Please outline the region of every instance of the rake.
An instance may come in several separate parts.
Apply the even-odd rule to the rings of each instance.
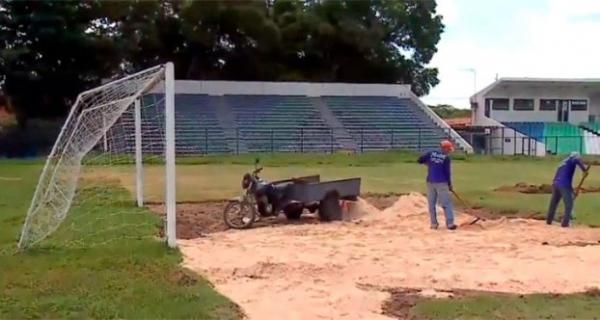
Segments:
[[[466,223],[464,223],[460,226],[467,225],[472,225],[481,220],[481,221],[485,221],[485,218],[483,218],[475,214],[471,211],[472,207],[472,206],[467,203],[458,193],[453,190],[452,189],[452,194],[461,202],[462,206],[466,209],[469,214],[470,215],[475,216],[475,219],[470,222]]]
[[[585,180],[588,176],[591,168],[592,166],[593,165],[589,164],[587,169],[586,170],[583,174],[581,179],[578,185],[575,190],[574,198],[575,200],[581,191],[582,187],[582,186]]]
[[[589,174],[592,165],[590,164],[589,164],[587,169],[583,174],[575,190],[574,195],[573,201],[575,201],[580,193],[581,193],[582,187],[585,180]],[[575,219],[575,213],[573,209],[572,215],[571,219]]]

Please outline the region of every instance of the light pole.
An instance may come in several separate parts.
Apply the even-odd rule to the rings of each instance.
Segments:
[[[475,69],[473,68],[466,68],[465,71],[468,71],[473,73],[473,83],[474,93],[477,92],[477,74]]]

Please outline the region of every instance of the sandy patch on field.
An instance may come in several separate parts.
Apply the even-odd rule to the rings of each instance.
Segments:
[[[351,209],[354,221],[320,224],[306,224],[269,227],[238,231],[232,230],[208,234],[201,238],[179,241],[185,266],[208,278],[218,290],[240,305],[250,319],[390,319],[382,313],[382,303],[390,296],[383,288],[460,289],[526,293],[542,292],[563,293],[576,292],[599,286],[598,267],[600,263],[600,229],[577,227],[566,229],[556,226],[546,226],[543,221],[520,219],[486,221],[454,231],[444,229],[430,230],[426,210],[426,199],[417,193],[402,197],[390,207],[381,211],[363,201]],[[470,222],[473,218],[465,214],[458,214],[458,223]],[[440,224],[444,221],[440,213]]]
[[[495,189],[493,191],[508,192],[514,192],[528,194],[551,194],[553,190],[552,185],[548,184],[534,185],[536,184],[529,184],[524,182],[520,182],[512,186],[502,186]],[[600,192],[600,186],[584,186],[586,187],[581,187],[580,192],[583,193],[596,193]]]

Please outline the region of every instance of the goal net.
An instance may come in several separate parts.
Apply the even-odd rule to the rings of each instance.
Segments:
[[[42,242],[49,245],[89,247],[113,241],[137,241],[141,238],[165,235],[170,246],[175,246],[174,95],[173,64],[167,63],[137,73],[84,92],[78,96],[45,164],[23,226],[18,245],[20,251]],[[167,213],[153,215],[134,205],[142,206],[146,190],[158,202],[164,202]],[[144,164],[158,164],[149,170],[153,180],[148,182],[156,189],[150,189],[144,183]],[[160,94],[151,93],[152,88],[165,85]],[[166,220],[166,232],[158,232],[163,220]]]

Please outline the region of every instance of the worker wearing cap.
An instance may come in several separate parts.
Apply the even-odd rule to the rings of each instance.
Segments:
[[[588,171],[578,152],[572,152],[569,156],[561,162],[555,174],[553,181],[553,190],[547,215],[546,220],[548,225],[552,224],[554,219],[557,207],[561,199],[564,201],[565,211],[561,224],[562,227],[568,227],[572,216],[574,193],[572,183],[575,171],[577,166],[584,172]]]
[[[446,225],[448,229],[453,230],[457,228],[454,222],[453,206],[450,194],[452,190],[451,173],[451,166],[450,153],[455,149],[449,140],[443,140],[440,144],[440,150],[428,152],[419,157],[418,163],[428,165],[427,186],[427,194],[431,227],[433,229],[438,229],[436,206],[438,199],[444,211]]]

